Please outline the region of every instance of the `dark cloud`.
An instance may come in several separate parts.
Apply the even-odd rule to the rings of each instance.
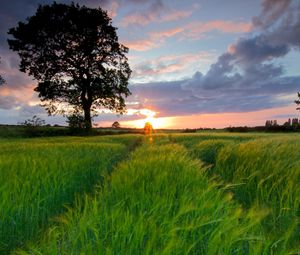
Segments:
[[[231,46],[230,48],[232,52],[233,57],[235,57],[239,62],[239,64],[245,64],[252,65],[258,62],[262,62],[267,60],[271,60],[277,58],[285,56],[290,50],[288,43],[277,43],[270,40],[267,35],[260,35],[255,37],[247,39],[245,38],[240,39],[236,44]]]
[[[11,96],[4,96],[6,97],[0,96],[0,109],[8,110],[11,109],[20,105],[16,99],[15,97]]]
[[[273,25],[276,21],[282,17],[287,9],[291,6],[292,0],[262,0],[262,10],[260,16],[254,17],[253,20],[253,24],[258,27],[261,27],[266,28]]]
[[[191,79],[179,81],[142,84],[137,84],[130,87],[133,93],[135,99],[142,103],[144,107],[160,111],[159,116],[170,116],[187,115],[201,113],[240,112],[245,112],[283,106],[291,103],[289,100],[281,96],[286,95],[295,94],[299,88],[300,80],[300,76],[294,77],[268,76],[270,77],[265,79],[261,78],[266,76],[265,72],[262,71],[260,77],[258,73],[254,74],[249,72],[246,76],[227,76],[227,86],[221,85],[212,89],[208,86],[206,77],[197,72]],[[253,83],[248,83],[251,78]],[[264,68],[269,69],[270,65]],[[272,72],[272,68],[268,71]],[[252,72],[256,72],[254,69]]]
[[[262,29],[262,33],[265,37],[269,44],[278,45],[285,45],[291,47],[295,47],[299,49],[300,45],[300,4],[298,0],[264,0],[262,3],[262,12],[260,16],[253,19],[254,26],[260,24]],[[256,23],[259,19],[261,22]]]

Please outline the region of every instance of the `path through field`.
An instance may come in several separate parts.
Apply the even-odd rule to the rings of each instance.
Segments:
[[[98,138],[73,138],[37,140],[35,144],[29,145],[25,142],[0,142],[0,146],[5,149],[0,162],[0,189],[4,193],[0,209],[4,217],[0,227],[3,238],[0,246],[3,254],[86,254],[300,254],[300,220],[300,136],[242,134],[238,135],[211,133],[204,134],[168,134],[142,138],[138,136],[110,136]],[[141,138],[140,145],[136,146]]]

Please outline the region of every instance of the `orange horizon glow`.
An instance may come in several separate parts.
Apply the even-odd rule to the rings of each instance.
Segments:
[[[160,117],[155,117],[157,113],[148,109],[144,109],[141,113],[147,117],[145,118],[129,121],[122,121],[121,124],[122,127],[138,128],[143,128],[146,122],[150,122],[154,129],[170,129],[201,128],[222,128],[232,126],[264,126],[266,121],[270,119],[277,119],[279,124],[287,121],[287,117],[271,117],[277,115],[299,115],[299,111],[295,110],[295,105],[291,105],[284,107],[254,111],[250,112],[236,113],[225,113],[203,114],[199,114],[184,116]]]
[[[139,112],[143,115],[147,117],[146,118],[130,121],[128,121],[122,122],[122,126],[124,126],[134,128],[144,128],[146,122],[152,123],[151,124],[154,129],[159,129],[168,128],[172,127],[172,122],[170,119],[170,117],[155,117],[157,114],[157,112],[147,109],[143,109]]]

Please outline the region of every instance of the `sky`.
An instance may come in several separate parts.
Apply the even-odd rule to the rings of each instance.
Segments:
[[[143,127],[145,121],[152,121],[154,128],[198,128],[202,127],[217,128],[232,126],[251,126],[264,125],[267,119],[277,119],[280,125],[290,118],[300,117],[294,102],[300,89],[300,0],[184,0],[79,0],[79,4],[94,8],[100,7],[107,10],[117,30],[120,42],[129,48],[128,58],[132,73],[129,88],[133,94],[126,99],[127,114],[120,116],[103,109],[98,117],[94,117],[94,123],[99,126],[110,126],[115,121],[119,121],[123,127]],[[52,4],[47,0],[1,0],[0,17],[0,73],[7,82],[0,87],[0,124],[16,124],[36,115],[46,120],[50,124],[66,124],[64,116],[49,116],[41,106],[37,93],[33,91],[38,82],[18,70],[20,60],[17,54],[9,50],[7,30],[28,17],[34,15],[39,4]],[[58,3],[71,3],[65,0]]]

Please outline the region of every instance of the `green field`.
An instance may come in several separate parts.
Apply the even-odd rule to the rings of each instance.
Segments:
[[[139,135],[122,135],[90,137],[70,137],[19,139],[0,139],[0,254],[262,254],[300,254],[300,134],[247,134],[207,133],[190,134],[160,134],[150,137]]]

